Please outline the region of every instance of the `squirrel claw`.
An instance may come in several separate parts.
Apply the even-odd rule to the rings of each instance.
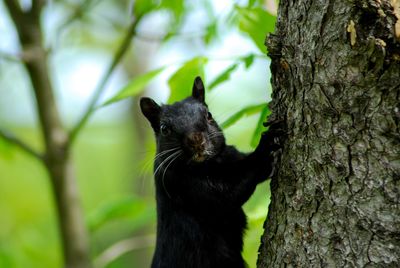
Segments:
[[[281,120],[275,120],[264,123],[264,126],[269,126],[269,130],[262,133],[260,143],[258,147],[262,150],[265,150],[270,152],[272,151],[276,151],[282,148],[282,143],[281,145],[282,137],[283,137],[287,136],[287,132],[286,128],[284,124],[284,120],[280,119]]]
[[[263,126],[268,127],[273,127],[275,128],[277,126],[283,127],[284,123],[285,120],[283,119],[278,119],[274,120],[271,120],[263,123]]]

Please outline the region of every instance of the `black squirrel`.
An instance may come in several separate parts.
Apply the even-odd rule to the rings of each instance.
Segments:
[[[205,90],[201,78],[197,77],[194,82],[192,96],[171,105],[159,105],[150,98],[141,98],[140,103],[141,110],[150,123],[156,136],[157,150],[154,168],[157,208],[157,237],[155,253],[152,262],[152,268],[242,268],[247,266],[241,255],[243,244],[243,234],[246,227],[246,217],[241,206],[247,201],[254,191],[257,184],[267,179],[273,168],[274,133],[270,131],[264,133],[255,151],[249,154],[240,153],[235,147],[226,145],[222,131],[208,110],[205,100]]]

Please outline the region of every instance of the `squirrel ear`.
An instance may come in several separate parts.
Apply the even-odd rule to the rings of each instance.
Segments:
[[[140,107],[142,112],[151,124],[152,128],[156,131],[158,131],[160,123],[160,116],[161,108],[153,99],[145,97],[144,97],[140,99]]]
[[[204,85],[202,79],[198,76],[197,76],[194,81],[192,92],[192,97],[198,100],[203,103],[205,102],[205,92]]]

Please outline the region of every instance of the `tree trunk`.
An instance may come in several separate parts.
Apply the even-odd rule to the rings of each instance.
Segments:
[[[271,182],[271,201],[257,267],[400,267],[400,47],[399,42],[400,28],[396,23],[400,13],[395,13],[392,5],[400,5],[400,1],[379,0],[333,0],[327,1],[305,0],[290,1],[282,0],[279,7],[276,33],[269,36],[267,43],[272,62],[271,66],[273,91],[272,118],[285,120],[288,131],[277,168]]]
[[[5,3],[15,24],[23,51],[22,56],[26,68],[31,81],[35,97],[39,121],[45,144],[45,151],[44,156],[40,157],[45,165],[50,178],[56,205],[56,211],[58,218],[64,258],[64,266],[68,268],[85,268],[90,267],[88,236],[84,222],[82,210],[80,205],[76,182],[69,156],[69,138],[66,131],[63,127],[58,111],[51,82],[47,65],[47,54],[43,45],[42,34],[40,23],[40,15],[45,1],[37,0],[32,2],[32,9],[28,11],[22,10],[17,1],[13,0],[5,0]]]

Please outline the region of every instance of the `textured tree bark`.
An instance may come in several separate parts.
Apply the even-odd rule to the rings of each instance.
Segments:
[[[23,60],[33,87],[40,124],[45,144],[45,152],[42,158],[50,178],[53,190],[63,246],[65,267],[82,268],[90,267],[88,240],[87,232],[85,226],[74,174],[69,156],[69,138],[62,124],[57,108],[49,75],[49,71],[47,65],[47,55],[42,40],[42,35],[40,23],[40,14],[45,1],[32,1],[32,8],[28,11],[22,11],[17,1],[13,0],[5,0],[6,5],[13,20],[17,30],[23,51]]]
[[[281,0],[279,8],[276,32],[266,40],[272,62],[271,66],[273,91],[272,119],[285,119],[288,132],[276,172],[271,181],[271,201],[257,267],[400,267],[400,55],[399,32],[395,30],[398,14],[394,13],[393,5],[399,4],[399,0],[331,0],[327,1],[307,0]]]

